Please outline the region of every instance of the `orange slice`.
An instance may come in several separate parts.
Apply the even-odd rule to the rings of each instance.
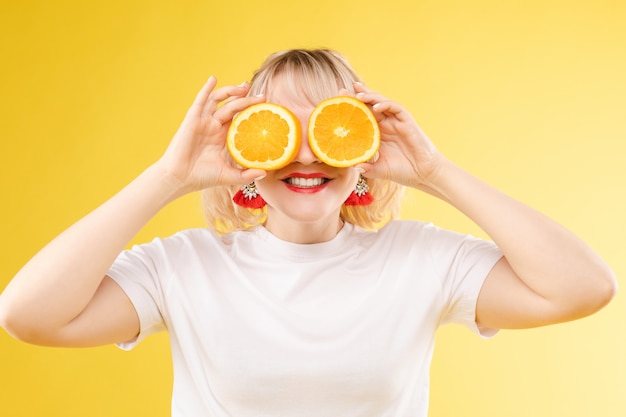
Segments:
[[[339,96],[325,100],[318,104],[310,116],[308,128],[308,139],[312,152],[323,162],[334,167],[349,167],[366,161],[372,158],[378,150],[380,145],[380,133],[378,124],[372,112],[361,100],[348,96]]]
[[[269,103],[258,103],[243,110],[235,116],[228,130],[226,143],[228,151],[236,162],[243,167],[270,170],[282,168],[294,159],[299,150],[301,143],[301,127],[298,119],[291,111],[280,105]]]

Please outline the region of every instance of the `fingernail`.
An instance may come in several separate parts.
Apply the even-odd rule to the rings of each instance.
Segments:
[[[359,167],[356,167],[354,168],[357,173],[361,174],[365,173],[365,170],[363,168]]]
[[[260,94],[256,94],[255,97],[263,97],[264,95],[264,93],[258,93]]]
[[[245,87],[247,85],[247,81],[242,82],[239,86],[241,87]]]
[[[262,179],[266,177],[267,174],[264,174],[259,176],[255,178],[254,177],[254,181],[257,181]]]

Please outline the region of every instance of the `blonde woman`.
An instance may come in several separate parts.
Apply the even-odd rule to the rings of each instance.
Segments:
[[[457,322],[486,337],[500,329],[527,328],[576,319],[596,312],[614,296],[617,284],[609,267],[582,241],[548,218],[485,184],[444,157],[401,105],[365,87],[343,57],[330,50],[290,50],[271,55],[248,84],[217,88],[214,76],[201,89],[165,154],[120,192],[52,241],[19,272],[0,297],[0,323],[10,334],[26,342],[52,346],[91,346],[115,343],[128,350],[149,335],[165,329],[170,335],[175,373],[172,416],[255,416],[427,416],[429,370],[435,332],[441,324]],[[381,130],[382,142],[377,160],[345,169],[322,164],[311,151],[306,140],[308,117],[319,101],[340,94],[352,94],[372,108]],[[295,112],[303,128],[303,143],[295,159],[285,168],[267,172],[236,167],[225,150],[225,135],[234,114],[262,100],[280,104]],[[402,186],[419,189],[451,204],[481,227],[492,240],[480,240],[418,221],[395,221]],[[130,240],[159,210],[180,196],[203,189],[208,228],[187,230],[123,251]],[[264,208],[238,207],[231,199],[243,187],[249,200],[263,198]],[[345,205],[352,194],[368,192],[375,200],[369,205]]]

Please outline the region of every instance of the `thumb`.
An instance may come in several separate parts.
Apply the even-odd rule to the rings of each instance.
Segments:
[[[362,174],[365,178],[378,179],[393,180],[390,172],[385,165],[375,162],[366,162],[359,164],[355,165],[355,169]]]
[[[256,180],[259,180],[263,178],[267,175],[266,171],[258,169],[248,169],[240,171],[240,179],[239,183],[243,185],[248,184]]]
[[[355,164],[354,168],[357,172],[367,178],[368,178],[372,177],[372,173],[375,169],[374,165],[371,163],[361,163],[356,165]]]

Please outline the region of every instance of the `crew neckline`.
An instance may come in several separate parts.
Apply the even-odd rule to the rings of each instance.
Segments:
[[[277,253],[282,257],[305,259],[336,256],[343,252],[346,243],[355,229],[353,224],[345,222],[337,234],[331,239],[325,242],[305,244],[286,241],[281,239],[273,234],[262,225],[257,226],[251,230],[264,246],[263,250]]]

